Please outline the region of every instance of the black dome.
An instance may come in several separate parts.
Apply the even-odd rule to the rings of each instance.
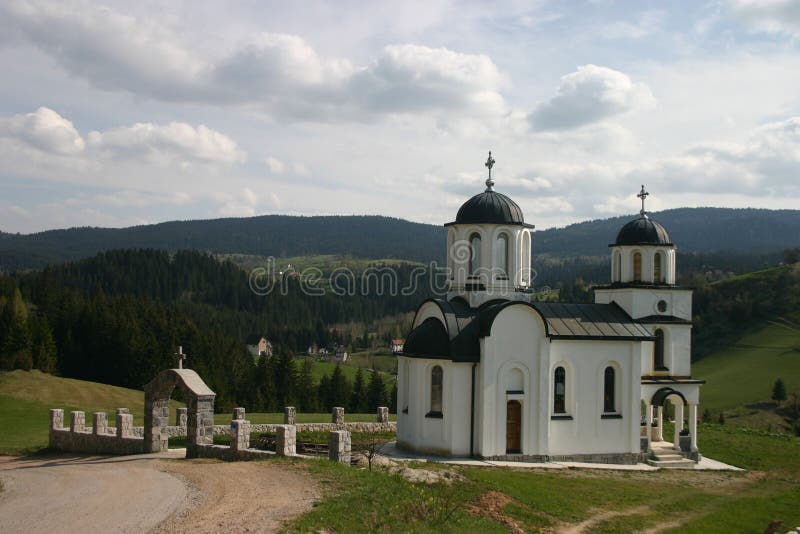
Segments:
[[[660,224],[646,216],[642,216],[629,222],[622,227],[617,236],[615,245],[650,245],[673,246],[670,239],[669,235],[664,227]]]
[[[474,196],[462,205],[457,214],[455,222],[449,224],[459,224],[474,223],[478,224],[487,223],[498,224],[525,225],[522,210],[513,200],[502,194],[492,191],[485,191]]]

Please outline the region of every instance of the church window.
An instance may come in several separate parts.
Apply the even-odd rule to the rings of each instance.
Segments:
[[[654,283],[664,283],[663,272],[663,252],[656,252],[654,259]]]
[[[527,232],[523,232],[523,239],[521,259],[522,279],[522,283],[530,283],[530,264],[531,260],[530,245],[530,234]]]
[[[666,301],[664,300],[659,300],[657,303],[657,309],[659,313],[664,313],[668,310],[668,305]]]
[[[554,413],[558,414],[566,413],[566,375],[564,367],[556,367],[554,374]]]
[[[442,412],[443,372],[442,367],[437,365],[432,368],[431,375],[431,386],[430,409],[431,414],[441,414]]]
[[[498,277],[502,279],[507,279],[508,275],[508,237],[506,233],[502,233],[497,237],[495,249],[495,267]]]
[[[664,333],[662,329],[657,329],[654,334],[656,338],[654,344],[654,366],[655,370],[666,370],[664,359]]]
[[[470,274],[475,275],[480,267],[481,259],[481,238],[479,234],[473,234],[470,238],[470,259],[469,268]]]
[[[604,377],[604,412],[608,413],[615,412],[615,371],[613,367],[609,366],[605,368]]]
[[[638,282],[642,280],[642,254],[636,251],[633,255],[633,277],[634,281]]]
[[[614,272],[612,281],[617,282],[622,282],[621,267],[621,255],[618,251],[614,255],[614,261],[613,268]]]

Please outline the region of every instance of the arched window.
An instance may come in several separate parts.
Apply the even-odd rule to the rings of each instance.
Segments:
[[[430,412],[433,414],[441,414],[442,412],[443,373],[442,367],[437,365],[432,368],[431,373],[431,384],[430,407]]]
[[[566,375],[564,367],[556,367],[554,374],[554,413],[561,414],[566,413]]]
[[[470,255],[469,272],[473,275],[477,273],[481,263],[481,239],[480,235],[476,233],[470,237]]]
[[[530,235],[527,231],[523,233],[523,238],[521,259],[522,281],[524,283],[530,283],[530,266],[531,262],[530,241]]]
[[[664,359],[664,332],[660,329],[656,329],[654,334],[656,338],[654,344],[654,370],[666,370]]]
[[[633,279],[638,282],[642,280],[642,254],[636,251],[633,255]]]
[[[654,283],[664,283],[663,274],[663,253],[659,251],[655,253],[654,260]]]
[[[622,282],[621,265],[621,255],[619,252],[615,252],[614,256],[613,265],[613,282]]]
[[[613,367],[609,366],[605,369],[604,376],[604,412],[608,413],[615,412],[615,371]]]
[[[498,277],[508,277],[508,237],[506,233],[502,233],[496,238],[494,263]]]

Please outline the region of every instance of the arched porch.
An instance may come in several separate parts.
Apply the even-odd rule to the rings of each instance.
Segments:
[[[684,387],[666,386],[643,388],[644,422],[645,429],[643,442],[643,450],[650,454],[667,453],[678,454],[696,461],[700,458],[697,444],[698,390],[697,386],[692,383],[691,387]],[[670,403],[674,407],[675,423],[673,436],[664,436],[664,416],[666,403]]]

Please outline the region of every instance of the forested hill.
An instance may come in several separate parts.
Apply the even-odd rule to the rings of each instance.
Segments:
[[[762,253],[800,246],[800,210],[735,209],[727,208],[677,208],[654,213],[650,216],[665,227],[681,252],[736,251]],[[537,231],[534,238],[534,253],[546,253],[561,256],[590,255],[607,255],[609,243],[613,243],[619,229],[635,216],[630,215],[573,224],[567,227]]]
[[[194,249],[215,253],[236,253],[283,257],[325,254],[346,255],[363,258],[393,258],[424,262],[444,259],[445,229],[440,226],[416,223],[382,216],[323,216],[307,217],[269,215],[255,217],[169,222],[118,229],[96,228],[76,228],[25,235],[0,233],[0,270],[32,268],[91,256],[101,251],[118,248],[152,248],[169,250]],[[655,213],[651,217],[665,225],[681,252],[737,251],[750,253],[769,252],[800,246],[800,210],[731,209],[727,208],[681,208]],[[619,228],[634,216],[630,215],[575,224],[566,227],[537,231],[534,236],[534,253],[566,257],[605,255]]]
[[[88,227],[53,230],[27,235],[0,233],[0,270],[12,270],[20,268],[36,268],[91,256],[102,251],[121,248],[145,248],[171,250],[192,249],[215,253],[235,253],[282,257],[328,254],[354,256],[364,258],[396,258],[424,262],[443,256],[444,228],[437,226],[410,222],[405,220],[380,216],[316,216],[312,217],[273,215],[255,217],[184,221],[175,221],[117,229]]]

